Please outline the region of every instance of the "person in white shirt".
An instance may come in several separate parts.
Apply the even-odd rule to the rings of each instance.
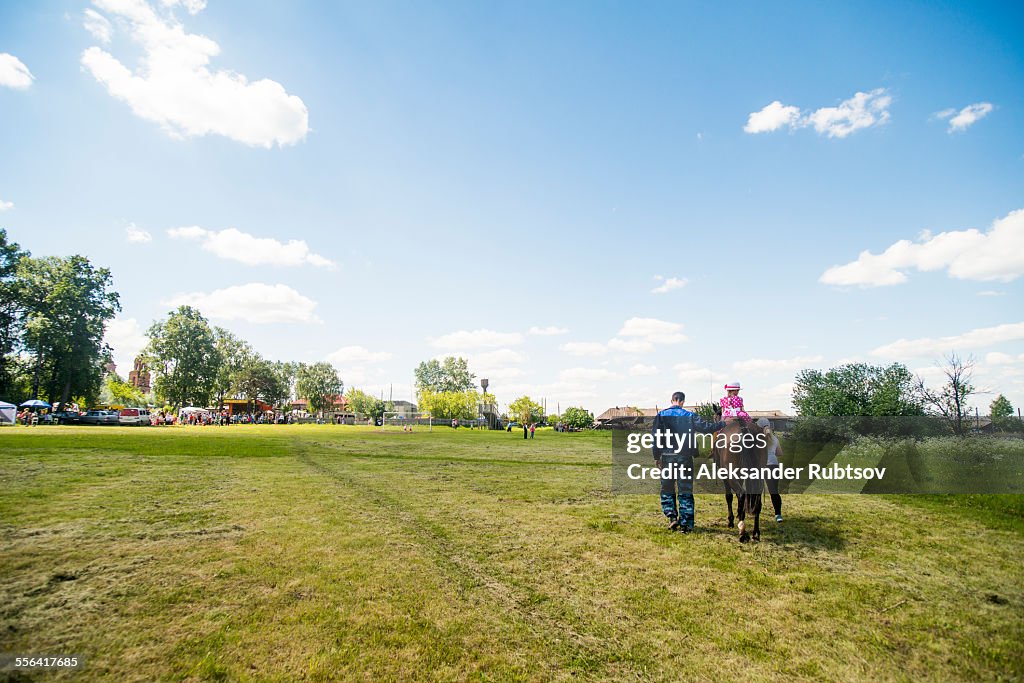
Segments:
[[[756,423],[763,431],[768,441],[767,454],[767,465],[776,469],[780,467],[779,457],[784,454],[779,440],[772,430],[770,421],[764,417],[760,417]],[[777,478],[770,478],[766,481],[777,524],[784,520],[781,514],[782,502]]]

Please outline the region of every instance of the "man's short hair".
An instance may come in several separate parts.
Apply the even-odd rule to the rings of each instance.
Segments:
[[[671,399],[672,402],[677,402],[681,403],[685,402],[685,395],[682,391],[677,391],[672,394]]]

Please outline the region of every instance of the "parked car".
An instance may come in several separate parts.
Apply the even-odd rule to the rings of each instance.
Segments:
[[[119,424],[123,425],[138,426],[149,426],[151,423],[151,417],[149,411],[143,408],[123,408],[119,414]]]
[[[51,424],[67,425],[68,424],[79,424],[81,420],[81,413],[77,411],[59,411],[47,415]]]
[[[111,410],[90,410],[81,416],[80,421],[82,425],[115,425],[119,424],[119,415],[117,411]]]

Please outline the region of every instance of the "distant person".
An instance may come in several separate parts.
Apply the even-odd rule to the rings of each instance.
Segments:
[[[536,426],[535,423],[531,423],[529,430],[530,434],[530,438],[532,439],[534,438]]]
[[[670,439],[675,445],[660,451],[655,446],[653,454],[658,468],[663,469],[674,466],[673,477],[661,477],[661,490],[660,499],[662,512],[669,521],[668,530],[686,533],[693,531],[695,523],[695,512],[693,490],[693,458],[698,453],[696,433],[712,433],[725,427],[725,421],[709,422],[684,408],[685,394],[679,390],[672,394],[670,407],[657,414],[651,432],[657,436],[659,432],[663,435],[659,440],[664,444],[668,440],[663,437],[666,432],[675,436]]]
[[[779,439],[772,430],[770,421],[764,417],[760,417],[755,424],[762,429],[765,436],[768,440],[767,455],[767,466],[777,471],[781,466],[779,458],[783,453]],[[777,477],[769,477],[766,482],[775,515],[775,522],[780,523],[784,520],[781,513],[782,503]]]
[[[528,437],[528,425],[524,422],[522,426],[523,428],[523,432],[524,440],[529,438]]]
[[[512,429],[512,424],[510,421],[506,426],[506,431],[509,433],[511,433]]]

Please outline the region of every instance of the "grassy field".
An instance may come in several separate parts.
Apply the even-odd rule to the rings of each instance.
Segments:
[[[406,434],[360,427],[237,427],[223,428],[11,428],[0,431],[0,652],[83,654],[88,665],[77,673],[35,677],[123,680],[737,680],[849,679],[870,680],[1024,679],[1024,507],[1017,497],[788,496],[782,526],[767,519],[761,544],[741,546],[727,527],[722,496],[698,496],[697,533],[687,536],[666,532],[655,496],[611,496],[608,433],[562,434],[541,431],[533,442],[512,434],[443,429]]]

